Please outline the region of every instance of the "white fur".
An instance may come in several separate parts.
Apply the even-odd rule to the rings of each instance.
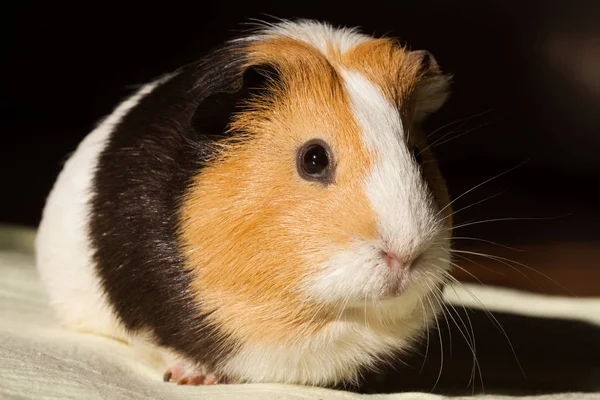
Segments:
[[[309,289],[309,296],[319,302],[336,303],[343,299],[352,302],[363,299],[367,297],[372,298],[385,291],[387,280],[387,275],[377,271],[386,272],[388,269],[380,253],[381,246],[379,240],[371,243],[364,243],[356,242],[350,248],[346,247],[337,249],[331,249],[333,256],[316,279]]]
[[[324,54],[327,54],[329,45],[335,45],[343,54],[357,45],[372,39],[369,36],[359,33],[356,28],[337,28],[325,23],[309,20],[298,20],[296,21],[285,21],[272,25],[261,31],[259,35],[248,38],[249,40],[258,39],[263,39],[266,37],[288,37],[309,44]]]
[[[50,298],[51,304],[64,324],[73,329],[122,338],[126,335],[107,301],[95,272],[88,233],[90,210],[91,187],[93,176],[101,153],[104,149],[115,126],[128,111],[167,77],[162,80],[143,86],[132,96],[122,103],[83,140],[65,164],[47,199],[36,239],[36,261],[41,280]]]
[[[407,135],[397,108],[384,97],[379,88],[359,73],[352,71],[342,71],[350,97],[353,113],[361,129],[365,144],[375,158],[374,167],[365,185],[367,194],[379,218],[379,234],[389,250],[401,256],[412,258],[429,246],[434,236],[444,228],[437,217],[438,213],[424,183],[422,174],[408,147]]]
[[[340,316],[339,321],[331,323],[321,330],[310,336],[275,345],[246,345],[231,358],[225,368],[224,372],[248,382],[276,382],[317,385],[330,383],[348,379],[353,380],[359,378],[360,366],[374,366],[381,356],[393,351],[407,349],[416,336],[422,333],[422,325],[425,318],[430,320],[433,315],[429,309],[414,315],[405,314],[403,318],[396,318],[398,308],[403,306],[397,302],[366,302],[358,308],[348,307]]]

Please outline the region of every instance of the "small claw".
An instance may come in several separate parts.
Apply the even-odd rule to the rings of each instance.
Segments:
[[[190,385],[198,385],[207,384],[204,376],[195,376],[190,378],[189,378],[187,383]]]
[[[188,384],[188,378],[183,378],[176,383],[179,385],[184,385]]]
[[[179,385],[213,385],[221,383],[228,383],[226,379],[220,379],[213,373],[206,374],[198,370],[194,371],[185,369],[178,367],[171,367],[163,374],[163,382],[175,382]]]

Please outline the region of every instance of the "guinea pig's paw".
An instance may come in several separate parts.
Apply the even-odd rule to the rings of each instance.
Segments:
[[[209,372],[202,366],[190,368],[188,365],[185,365],[178,363],[167,369],[162,379],[166,382],[175,382],[180,385],[212,385],[222,383],[229,383],[221,379],[216,375]]]

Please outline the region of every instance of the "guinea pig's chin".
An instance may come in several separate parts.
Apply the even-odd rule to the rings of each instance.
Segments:
[[[412,270],[406,269],[396,271],[385,271],[384,283],[381,291],[378,297],[384,299],[388,299],[401,296],[404,293],[414,284],[415,274]]]

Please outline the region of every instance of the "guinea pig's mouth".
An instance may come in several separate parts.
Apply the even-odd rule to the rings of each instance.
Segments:
[[[428,251],[423,252],[412,260],[405,261],[385,251],[381,251],[382,265],[378,265],[380,271],[383,271],[383,283],[379,298],[388,299],[399,297],[412,288],[419,291],[426,292],[430,291],[429,286],[434,287],[444,280],[443,275],[439,267],[428,262]]]
[[[386,252],[382,257],[385,264],[385,268],[384,279],[381,297],[385,298],[389,298],[401,296],[404,293],[412,286],[415,280],[416,271],[421,268],[419,259],[409,263],[401,263],[394,259],[390,260]]]
[[[434,247],[417,258],[411,264],[399,265],[390,261],[383,253],[378,251],[368,268],[371,274],[367,285],[368,289],[359,296],[348,303],[346,309],[349,316],[356,318],[356,322],[361,323],[367,318],[369,324],[377,323],[379,318],[398,318],[405,321],[421,320],[431,312],[435,312],[438,302],[431,300],[432,296],[438,296],[446,280],[447,265],[433,262],[439,256]]]
[[[399,297],[408,290],[411,286],[411,273],[408,271],[400,271],[400,272],[391,276],[385,281],[381,296],[383,298],[388,298]]]
[[[379,242],[363,243],[353,249],[336,252],[314,277],[306,288],[310,297],[320,302],[336,304],[340,303],[362,305],[370,300],[375,301],[390,300],[395,301],[403,299],[410,302],[414,299],[420,298],[433,291],[437,284],[444,282],[450,265],[441,261],[445,259],[445,246],[438,242],[434,242],[412,257],[403,259],[396,254],[392,253]]]

